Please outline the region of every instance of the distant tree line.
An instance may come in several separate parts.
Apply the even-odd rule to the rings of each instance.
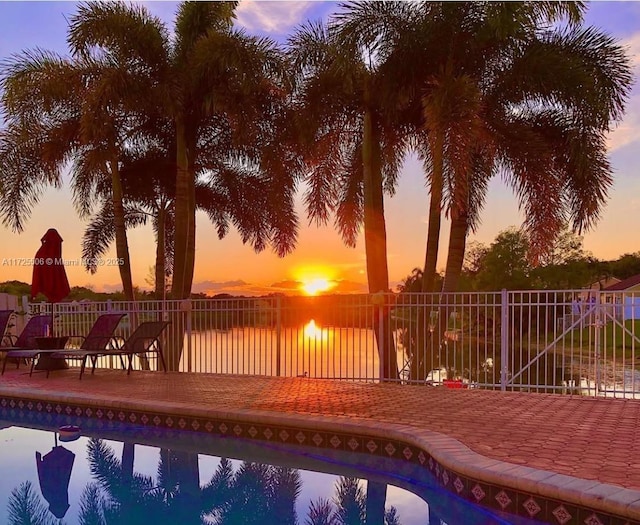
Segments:
[[[625,254],[613,260],[600,260],[584,250],[582,238],[566,229],[559,234],[544,257],[533,258],[530,243],[525,231],[512,227],[500,232],[492,243],[488,245],[476,242],[470,243],[467,250],[459,283],[459,291],[494,291],[503,289],[514,290],[546,290],[581,289],[610,278],[624,279],[640,273],[640,251]],[[421,291],[422,272],[417,267],[398,287],[398,291],[414,292]],[[439,274],[438,278],[441,283],[445,276]]]

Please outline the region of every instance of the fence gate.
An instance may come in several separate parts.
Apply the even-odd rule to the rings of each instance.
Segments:
[[[503,369],[502,390],[559,393],[582,395],[640,398],[640,378],[636,350],[640,341],[636,327],[640,320],[640,299],[631,293],[576,290],[575,291],[505,292],[508,316],[502,332],[501,358]]]

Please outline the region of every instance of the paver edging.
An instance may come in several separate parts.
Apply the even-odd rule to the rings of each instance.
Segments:
[[[137,412],[144,411],[182,420],[186,418],[228,420],[230,424],[271,425],[276,431],[279,427],[303,431],[327,432],[343,435],[351,435],[409,445],[428,454],[422,466],[431,471],[445,488],[456,492],[455,477],[473,493],[466,492],[465,497],[476,503],[495,508],[495,502],[488,506],[478,494],[489,492],[482,489],[483,483],[499,488],[506,494],[508,490],[518,489],[533,496],[538,496],[628,519],[640,520],[640,492],[596,482],[583,491],[566,489],[568,485],[579,484],[585,480],[492,459],[477,453],[455,439],[440,433],[414,428],[409,424],[395,425],[385,422],[384,429],[372,419],[355,420],[347,416],[325,416],[313,414],[286,414],[248,409],[222,410],[178,402],[161,402],[114,399],[96,394],[80,395],[39,390],[38,399],[34,399],[34,389],[12,388],[9,397],[34,403],[66,403],[89,408]],[[481,490],[477,493],[469,488],[472,483]],[[0,387],[0,399],[3,393]]]

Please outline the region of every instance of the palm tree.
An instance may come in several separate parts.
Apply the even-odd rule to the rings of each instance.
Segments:
[[[178,8],[174,40],[169,40],[165,27],[157,20],[149,18],[145,9],[121,4],[92,3],[82,6],[71,22],[71,45],[78,53],[89,54],[105,48],[124,53],[143,66],[151,87],[146,110],[169,117],[175,132],[176,144],[175,256],[172,290],[173,298],[186,298],[190,294],[193,277],[195,246],[195,188],[198,175],[221,164],[250,165],[259,173],[261,152],[286,91],[282,87],[283,60],[274,43],[268,39],[254,38],[231,28],[237,2],[184,2]],[[261,172],[262,176],[278,183],[268,194],[274,199],[276,195],[285,197],[278,214],[273,215],[267,229],[276,251],[282,256],[292,248],[295,235],[295,220],[292,207],[286,198],[292,196],[293,183],[282,177]],[[218,143],[232,144],[233,148],[220,155]],[[138,33],[149,37],[143,41],[138,40]]]
[[[1,197],[3,222],[19,232],[45,186],[60,187],[62,180],[62,171],[68,161],[72,162],[71,179],[85,178],[93,185],[108,181],[111,206],[113,210],[117,257],[123,261],[119,268],[125,296],[130,300],[134,298],[124,214],[123,197],[119,165],[131,134],[138,122],[132,108],[136,107],[134,94],[139,87],[135,74],[123,62],[122,57],[110,55],[64,58],[45,51],[37,50],[16,55],[3,64],[0,83],[3,92],[1,100],[7,126],[0,136],[0,163],[3,191]],[[76,198],[76,206],[82,215],[85,209],[85,202]]]
[[[300,122],[300,143],[311,172],[306,181],[309,188],[305,196],[308,215],[319,224],[326,223],[333,210],[336,216],[336,226],[347,245],[354,247],[361,225],[364,231],[368,286],[370,293],[388,292],[389,288],[386,230],[383,195],[385,191],[392,193],[406,146],[406,135],[395,114],[386,110],[389,104],[377,95],[386,79],[378,73],[378,68],[374,63],[374,47],[360,37],[358,28],[352,27],[349,17],[340,15],[328,29],[321,24],[309,23],[301,27],[289,41],[292,58],[299,82],[295,108]],[[383,378],[398,378],[393,340],[375,330],[383,371]],[[385,333],[390,336],[391,332],[387,321]]]
[[[631,77],[621,50],[607,37],[594,30],[581,30],[572,25],[564,31],[552,31],[549,26],[567,16],[571,24],[578,24],[584,7],[578,3],[427,3],[414,5],[405,30],[398,35],[381,67],[383,74],[397,81],[396,90],[419,119],[413,121],[418,150],[426,166],[430,193],[429,225],[422,291],[433,292],[442,210],[448,210],[452,219],[449,274],[444,290],[453,290],[462,265],[466,232],[477,224],[489,178],[501,172],[513,186],[527,216],[527,229],[539,250],[550,241],[569,215],[578,229],[592,222],[597,216],[610,181],[601,132],[620,111]],[[376,24],[368,3],[350,7],[361,20],[368,20],[372,38],[382,38],[387,28]],[[437,334],[439,340],[447,317],[442,310]],[[576,86],[588,86],[584,98]],[[425,336],[419,337],[421,348],[426,346]],[[424,318],[418,325],[426,326]]]
[[[505,63],[499,68],[490,61],[480,64],[480,74],[493,80],[481,89],[481,108],[477,116],[485,129],[470,150],[473,159],[466,170],[457,174],[450,207],[452,223],[444,291],[454,291],[461,271],[467,231],[475,227],[490,177],[501,172],[517,193],[526,215],[526,228],[536,257],[545,252],[568,219],[576,232],[587,229],[597,222],[611,184],[611,169],[606,156],[605,134],[613,122],[621,118],[631,82],[629,63],[621,47],[606,35],[592,28],[572,27],[564,31],[544,32],[535,26],[521,29],[517,49],[510,42],[494,44],[504,48]],[[538,7],[534,6],[509,7],[515,19],[523,19],[522,13],[534,14]],[[476,41],[479,50],[488,46],[480,36]],[[574,22],[580,21],[582,9],[572,13]],[[495,7],[491,16],[502,17],[504,13]],[[549,201],[559,203],[550,207]]]

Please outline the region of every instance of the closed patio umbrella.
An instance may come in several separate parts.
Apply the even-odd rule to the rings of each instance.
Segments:
[[[57,446],[44,456],[36,451],[36,459],[39,482],[42,494],[49,504],[49,510],[55,517],[59,519],[63,518],[69,508],[68,493],[68,487],[75,456],[72,452],[61,446]]]
[[[31,288],[31,296],[33,300],[40,292],[52,303],[58,302],[65,298],[70,292],[70,288],[62,258],[62,238],[56,229],[50,228],[41,239],[42,244],[36,253],[34,263]],[[54,370],[68,367],[64,359],[53,359],[48,356],[44,356],[39,359],[36,369],[41,370]],[[53,348],[63,347],[66,341],[50,339]],[[51,318],[53,323],[53,305],[51,311]]]
[[[42,244],[36,253],[33,271],[31,289],[31,297],[33,298],[39,293],[45,295],[49,301],[53,303],[58,302],[65,298],[70,292],[70,288],[63,262],[62,261],[62,244],[63,240],[55,228],[47,231],[41,240]]]

